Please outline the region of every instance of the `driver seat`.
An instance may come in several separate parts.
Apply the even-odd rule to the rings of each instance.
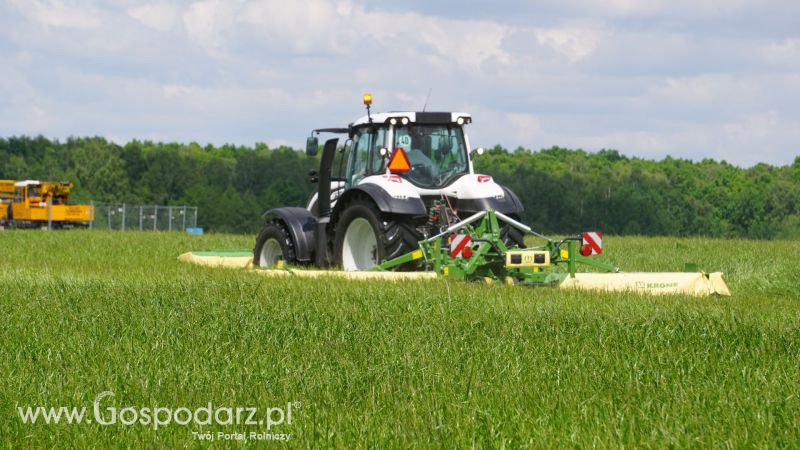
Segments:
[[[421,150],[426,157],[430,159],[432,159],[432,137],[430,136],[425,136],[423,140],[423,145]]]
[[[452,148],[452,141],[449,139],[440,139],[439,143],[439,147],[436,151],[436,157],[438,161],[443,160],[445,156],[451,152]]]

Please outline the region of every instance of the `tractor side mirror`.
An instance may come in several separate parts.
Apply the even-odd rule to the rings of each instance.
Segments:
[[[378,157],[380,158],[381,162],[381,167],[385,167],[387,160],[389,156],[389,151],[388,149],[384,147],[380,147],[377,152],[378,152]],[[388,168],[385,169],[388,170]]]
[[[312,136],[307,138],[306,147],[306,154],[313,157],[317,155],[319,148],[319,144],[317,136]]]
[[[470,152],[470,156],[473,157],[476,155],[481,155],[484,153],[484,149],[483,147],[479,147],[474,149]]]

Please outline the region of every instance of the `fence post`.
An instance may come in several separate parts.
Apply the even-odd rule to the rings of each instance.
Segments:
[[[172,206],[168,206],[168,231],[172,231]]]
[[[182,211],[182,231],[185,231],[186,227],[186,207],[184,204]]]
[[[112,209],[110,205],[107,205],[108,217],[108,221],[107,226],[109,230],[113,229],[112,222]]]
[[[48,230],[52,230],[52,196],[48,196],[47,206],[48,210]]]
[[[139,228],[141,232],[143,229],[143,206],[141,205],[139,205]]]
[[[158,209],[158,205],[154,205],[154,221],[153,230],[156,231],[157,231],[157,219]]]
[[[126,207],[125,203],[122,204],[121,219],[121,230],[124,231],[125,231],[126,208]]]

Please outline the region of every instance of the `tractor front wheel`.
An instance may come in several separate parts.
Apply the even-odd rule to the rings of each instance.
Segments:
[[[401,216],[383,215],[371,202],[359,200],[354,202],[346,207],[336,225],[334,250],[336,263],[346,271],[358,271],[367,270],[386,260],[392,259],[412,251],[417,248],[418,237],[414,226],[405,218]]]
[[[526,247],[524,240],[524,233],[509,224],[502,224],[500,231],[500,236],[507,248],[511,249],[512,248],[517,247],[521,249]],[[519,220],[517,217],[513,217],[515,220]]]
[[[257,237],[254,251],[253,262],[254,266],[268,268],[276,266],[280,259],[287,264],[291,264],[296,262],[293,242],[289,233],[281,224],[273,222],[268,222]]]

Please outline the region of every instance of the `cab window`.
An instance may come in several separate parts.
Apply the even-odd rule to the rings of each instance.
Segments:
[[[379,153],[380,148],[384,146],[385,129],[379,128],[361,127],[355,134],[353,138],[352,149],[349,156],[349,161],[347,173],[347,187],[356,185],[367,176],[383,172],[384,163],[382,158]]]
[[[405,127],[400,127],[395,130],[395,139],[394,148],[399,147],[403,149],[411,165],[411,171],[402,176],[417,186],[425,188],[439,188],[448,184],[457,177],[468,172],[468,158],[462,128],[444,125],[413,125]]]

